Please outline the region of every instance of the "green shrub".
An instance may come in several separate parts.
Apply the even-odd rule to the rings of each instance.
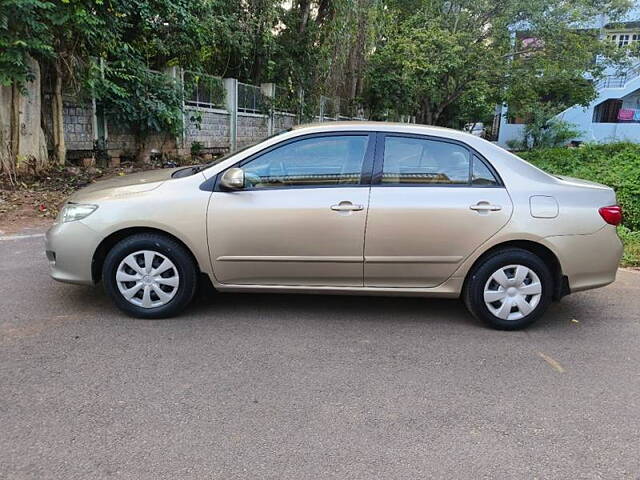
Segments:
[[[575,125],[565,121],[556,119],[546,120],[546,116],[541,119],[534,115],[534,121],[526,124],[524,130],[522,144],[523,150],[529,147],[534,148],[546,148],[565,146],[571,139],[579,137],[581,132],[577,130]]]
[[[565,175],[601,183],[611,187],[616,191],[618,202],[622,206],[624,214],[623,225],[632,231],[640,231],[640,145],[629,143],[615,143],[604,145],[585,145],[579,148],[554,148],[540,149],[519,153],[521,157],[549,173],[559,175]]]
[[[627,228],[623,226],[618,228],[618,233],[624,245],[624,253],[621,262],[621,266],[640,266],[640,231],[631,231]]]

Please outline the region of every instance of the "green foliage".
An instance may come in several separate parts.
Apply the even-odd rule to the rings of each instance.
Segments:
[[[479,25],[473,25],[472,19],[466,18],[459,21],[465,24],[464,28],[452,25],[452,20],[427,9],[411,16],[402,24],[389,26],[388,37],[370,59],[367,75],[367,88],[365,96],[375,117],[384,118],[390,111],[401,115],[417,115],[419,123],[451,125],[452,116],[443,115],[447,109],[468,121],[479,121],[470,117],[477,114],[485,117],[489,104],[497,102],[499,75],[495,75],[501,64],[500,49],[497,44],[490,48],[478,40],[482,33]],[[479,70],[476,65],[484,65]]]
[[[512,115],[528,118],[546,116],[538,121],[541,125],[568,106],[589,103],[595,96],[594,85],[583,78],[586,72],[597,78],[608,63],[630,58],[630,53],[599,40],[598,32],[576,28],[576,24],[594,19],[600,13],[606,11],[614,18],[630,6],[628,0],[578,0],[571,2],[555,0],[519,0],[459,2],[429,2],[417,0],[395,0],[389,2],[383,32],[369,61],[366,78],[367,87],[365,97],[375,117],[383,119],[399,114],[417,115],[418,122],[458,127],[465,121],[483,121],[491,105],[506,99]]]
[[[168,132],[176,135],[180,134],[183,125],[182,104],[182,89],[180,83],[167,75],[149,70],[145,65],[131,58],[125,60],[109,62],[104,69],[104,78],[98,76],[93,80],[97,99],[103,107],[107,115],[117,124],[126,126],[137,135],[143,137],[151,133],[160,132]]]
[[[42,18],[52,11],[54,7],[53,2],[38,0],[3,0],[0,6],[0,85],[8,86],[15,82],[21,89],[27,82],[32,80],[33,75],[27,63],[27,56],[51,57],[53,51],[46,25],[42,23]]]
[[[618,233],[624,245],[624,250],[623,257],[621,261],[621,266],[640,266],[640,231],[632,231],[626,227],[622,226],[618,228]]]
[[[593,84],[583,80],[585,72],[597,77],[609,61],[622,64],[630,59],[636,47],[621,49],[600,41],[596,32],[574,27],[605,12],[612,22],[629,8],[630,0],[500,0],[449,1],[441,0],[247,0],[2,0],[0,4],[0,85],[23,85],[31,78],[26,56],[31,55],[40,62],[45,80],[62,78],[66,92],[96,96],[113,119],[134,129],[140,135],[158,131],[177,133],[181,130],[180,92],[173,80],[149,72],[179,65],[202,76],[234,77],[246,83],[276,82],[284,91],[265,107],[297,111],[299,89],[304,90],[305,104],[297,113],[305,120],[318,114],[320,95],[345,98],[350,117],[365,104],[374,119],[396,119],[402,115],[416,116],[418,121],[460,128],[466,123],[489,122],[494,104],[506,98],[512,114],[532,120],[526,144],[539,146],[561,144],[571,133],[567,126],[547,123],[558,111],[574,104],[586,104],[594,98]],[[222,98],[220,81],[206,80],[200,84],[206,98]],[[185,82],[185,95],[188,99],[196,82]],[[103,78],[97,66],[102,61],[106,67]],[[595,56],[606,61],[593,62]]]
[[[582,147],[569,149],[563,148],[554,148],[534,150],[519,154],[522,158],[550,173],[560,175],[566,175],[593,181],[610,186],[616,191],[618,202],[622,206],[624,214],[623,225],[633,231],[640,231],[640,145],[628,143],[617,143],[604,145],[586,145]]]
[[[522,140],[511,140],[507,142],[508,147],[513,150],[526,150],[538,148],[549,148],[565,146],[571,140],[580,136],[581,132],[575,128],[575,125],[563,120],[554,119],[548,120],[548,116],[542,108],[541,111],[530,117],[529,122],[525,126]]]
[[[190,150],[191,156],[194,157],[198,157],[202,152],[204,147],[203,144],[197,141],[193,141],[191,145]]]

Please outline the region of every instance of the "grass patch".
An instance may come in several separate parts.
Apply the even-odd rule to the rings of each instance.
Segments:
[[[640,231],[631,231],[625,227],[619,227],[618,232],[619,235],[624,244],[624,253],[621,262],[621,266],[626,267],[636,267],[640,266]]]

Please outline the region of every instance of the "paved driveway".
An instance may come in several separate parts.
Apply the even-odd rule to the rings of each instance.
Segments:
[[[232,294],[205,294],[181,318],[148,322],[124,317],[111,306],[101,289],[56,284],[47,276],[42,237],[0,241],[0,478],[68,479],[117,478],[321,479],[516,478],[640,478],[640,273],[621,271],[617,283],[604,289],[574,295],[553,306],[545,319],[526,331],[509,333],[489,330],[476,323],[457,301],[389,298]]]

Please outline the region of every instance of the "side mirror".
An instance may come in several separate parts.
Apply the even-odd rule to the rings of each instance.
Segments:
[[[223,174],[220,180],[220,184],[224,189],[231,190],[239,190],[245,188],[245,173],[243,169],[239,168],[230,168]]]

